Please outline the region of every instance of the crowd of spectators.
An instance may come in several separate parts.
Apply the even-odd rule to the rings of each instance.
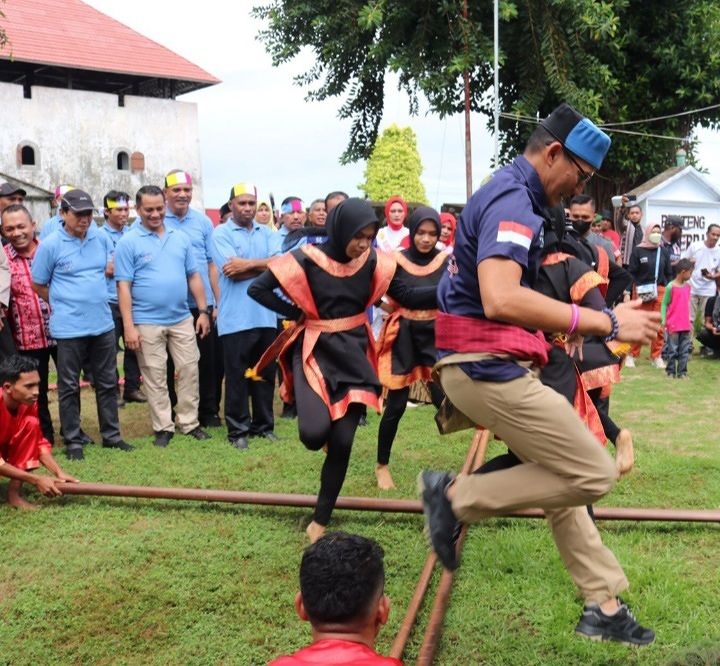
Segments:
[[[650,347],[650,360],[654,367],[665,370],[670,377],[687,378],[687,365],[692,349],[692,338],[697,337],[700,356],[717,357],[720,353],[720,307],[715,308],[720,277],[720,226],[714,223],[707,226],[704,239],[688,243],[683,243],[683,217],[670,215],[661,221],[651,220],[644,224],[642,206],[624,196],[616,216],[609,211],[597,214],[594,200],[586,195],[578,195],[571,200],[567,213],[574,228],[580,229],[589,243],[605,250],[609,262],[627,270],[633,279],[626,297],[640,297],[643,301],[642,308],[663,313],[663,329]],[[641,350],[635,345],[625,360],[625,367],[634,367]],[[668,292],[672,284],[673,298]]]

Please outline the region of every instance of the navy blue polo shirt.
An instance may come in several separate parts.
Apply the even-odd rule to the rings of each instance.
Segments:
[[[477,268],[480,262],[491,257],[503,257],[513,260],[522,267],[521,285],[532,288],[537,277],[542,257],[545,195],[537,172],[523,156],[519,156],[509,165],[500,169],[471,197],[459,218],[455,237],[454,254],[438,287],[438,301],[440,311],[455,315],[480,318],[485,316],[480,294]],[[510,361],[492,359],[486,361],[462,364],[463,370],[473,379],[488,381],[508,381],[524,374],[526,369]],[[438,357],[442,358],[454,352],[438,348]]]
[[[149,324],[165,326],[171,326],[191,317],[187,299],[189,277],[198,270],[190,240],[184,233],[166,228],[161,236],[139,224],[132,227],[118,243],[115,249],[115,280],[131,282],[133,320],[135,324]]]
[[[105,235],[101,235],[96,227],[90,226],[83,240],[71,235],[62,226],[39,244],[31,269],[33,282],[40,285],[49,285],[49,300],[51,308],[50,329],[52,336],[57,339],[68,339],[87,336],[96,336],[115,329],[107,296],[106,269],[112,255],[112,249]]]

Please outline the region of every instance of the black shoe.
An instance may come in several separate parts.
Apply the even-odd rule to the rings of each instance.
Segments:
[[[144,395],[140,390],[134,390],[130,391],[125,391],[123,398],[126,403],[146,403],[147,399]]]
[[[193,438],[199,441],[211,439],[213,437],[199,426],[194,429],[184,434]]]
[[[452,510],[451,504],[446,495],[448,484],[453,480],[453,476],[447,472],[429,471],[422,471],[418,477],[418,489],[422,500],[426,526],[425,531],[431,546],[445,568],[451,571],[455,570],[458,565],[455,548],[459,524]]]
[[[132,451],[136,448],[123,440],[119,440],[115,442],[103,442],[101,447],[105,448],[116,449],[128,452]]]
[[[80,438],[83,446],[88,445],[92,445],[95,443],[89,435],[87,435],[81,428],[80,433]]]
[[[620,609],[614,614],[609,616],[604,614],[597,605],[586,606],[575,630],[578,634],[596,641],[614,641],[631,646],[643,646],[651,644],[655,639],[655,634],[651,629],[641,626],[635,619],[632,613],[626,604],[620,600]]]
[[[163,448],[167,447],[170,441],[173,437],[175,433],[168,431],[156,431],[155,434],[154,445]]]
[[[66,456],[67,460],[80,461],[84,460],[84,454],[83,450],[81,446],[80,447],[74,446],[76,447],[66,448]]]
[[[717,358],[717,354],[712,349],[708,347],[702,346],[699,351],[699,356],[703,358],[713,359]]]
[[[239,450],[248,450],[249,447],[247,437],[242,436],[229,440],[231,446]]]
[[[358,422],[358,426],[362,427],[368,425],[367,417],[364,413],[363,415],[361,415],[359,420]]]
[[[251,437],[257,437],[266,439],[272,442],[278,442],[282,439],[276,435],[272,430],[267,432],[251,435]]]
[[[199,419],[201,427],[222,427],[222,421],[218,415],[212,415],[207,417]]]

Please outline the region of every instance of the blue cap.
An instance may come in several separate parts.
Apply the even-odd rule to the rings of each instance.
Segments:
[[[540,123],[547,131],[563,144],[566,149],[590,165],[596,170],[599,170],[611,144],[610,137],[589,120],[581,115],[570,104],[564,103],[559,106],[546,118]]]

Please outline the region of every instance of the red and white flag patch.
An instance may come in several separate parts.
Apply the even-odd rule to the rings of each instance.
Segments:
[[[497,242],[511,243],[519,245],[528,250],[529,250],[533,236],[533,231],[528,227],[520,223],[513,221],[501,221],[498,227]]]

